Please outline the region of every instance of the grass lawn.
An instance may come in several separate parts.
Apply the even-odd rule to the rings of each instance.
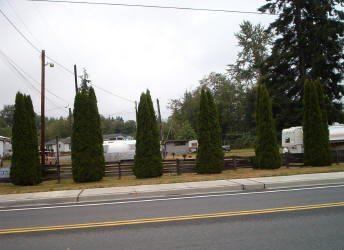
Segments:
[[[229,152],[227,152],[226,151],[225,156],[243,156],[241,157],[253,156],[255,155],[255,151],[254,148],[247,148],[243,149],[233,149]]]
[[[255,154],[254,148],[247,148],[243,149],[233,149],[229,152],[225,152],[225,156],[229,157],[230,156],[237,156],[241,157],[254,156]],[[169,160],[172,159],[177,159],[175,158],[183,159],[183,156],[181,155],[176,155],[174,158],[170,155],[169,155],[165,158]],[[196,153],[191,153],[193,154],[187,154],[186,157],[188,159],[192,158],[196,158]]]
[[[231,179],[274,176],[282,176],[300,174],[320,173],[329,172],[335,172],[344,171],[344,164],[338,164],[340,165],[333,164],[332,166],[324,167],[293,167],[288,169],[285,167],[275,170],[259,170],[247,169],[229,170],[225,171],[220,174],[206,175],[199,175],[194,173],[188,174],[183,174],[179,176],[173,175],[165,175],[159,178],[143,179],[137,179],[134,177],[123,177],[120,180],[114,177],[105,177],[101,182],[85,183],[75,183],[70,179],[63,179],[59,185],[56,181],[46,181],[39,185],[35,186],[15,186],[9,183],[0,183],[0,194],[26,193],[31,192],[49,191],[62,190],[81,189],[106,187],[127,186],[135,185],[152,184],[175,183],[181,182],[202,181],[212,180]]]

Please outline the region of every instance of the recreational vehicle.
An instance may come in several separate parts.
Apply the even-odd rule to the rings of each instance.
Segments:
[[[104,151],[104,157],[106,162],[117,162],[123,160],[133,160],[135,155],[135,152],[136,140],[115,140],[111,141],[104,141],[103,145]]]
[[[296,126],[298,127],[293,127],[285,129],[282,130],[282,144],[283,152],[286,152],[294,154],[295,153],[302,153],[304,152],[303,141],[303,130],[301,126]],[[344,124],[333,123],[335,124],[329,126],[329,135],[330,145],[332,150],[343,150],[344,148]]]

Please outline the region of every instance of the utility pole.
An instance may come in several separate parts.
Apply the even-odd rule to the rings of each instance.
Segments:
[[[78,66],[74,65],[74,73],[75,87],[75,93],[79,92],[78,91],[77,75],[77,67]]]
[[[163,133],[162,124],[161,115],[160,108],[159,99],[157,99],[158,116],[160,127],[160,140],[163,141]]]
[[[42,50],[41,59],[41,143],[40,147],[41,155],[41,166],[43,167],[45,164],[45,50]]]
[[[68,116],[70,128],[72,131],[72,112],[70,107],[69,109],[69,118]]]

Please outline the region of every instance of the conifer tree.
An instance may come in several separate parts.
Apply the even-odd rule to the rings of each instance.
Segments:
[[[329,137],[327,121],[327,117],[325,107],[325,99],[319,82],[308,80],[307,79],[305,83],[304,96],[304,110],[303,127],[304,149],[304,161],[305,165],[318,166],[323,166],[330,165],[331,161],[330,151],[329,146]]]
[[[342,118],[340,101],[344,93],[344,89],[342,85],[344,66],[343,62],[344,58],[343,46],[344,32],[344,11],[340,6],[344,2],[340,0],[266,0],[266,4],[260,8],[261,11],[273,13],[278,15],[275,20],[271,23],[267,32],[271,33],[276,35],[273,44],[270,56],[268,57],[262,70],[262,75],[267,75],[265,83],[271,95],[274,99],[274,112],[278,113],[277,122],[277,127],[281,129],[293,126],[299,126],[302,122],[302,111],[303,92],[305,79],[309,79],[314,80],[319,79],[330,102],[332,112],[328,114],[329,121],[338,121]]]
[[[35,124],[35,115],[32,104],[31,98],[18,92],[16,96],[14,116],[13,118],[12,137],[12,148],[13,150],[12,163],[10,175],[11,182],[16,185],[34,185],[38,184],[42,181],[41,172],[41,168],[39,163],[38,144],[37,130]]]
[[[324,137],[322,141],[324,148],[328,150],[326,156],[324,151],[324,164],[330,165],[332,160],[331,157],[330,143],[329,139],[328,118],[328,107],[330,106],[330,102],[328,97],[324,94],[323,87],[319,79],[315,81],[315,86],[316,86],[319,103],[321,111],[324,134]],[[326,160],[327,160],[327,164],[326,164]]]
[[[146,93],[142,93],[140,99],[137,115],[137,122],[136,145],[136,150],[134,166],[133,170],[136,177],[139,178],[146,178],[157,177],[161,176],[163,172],[162,159],[160,149],[160,143],[158,127],[157,121],[151,97],[149,92],[147,89]]]
[[[199,120],[198,141],[199,145],[197,154],[196,165],[196,169],[197,173],[203,174],[210,173],[219,173],[222,171],[224,163],[223,160],[223,151],[221,147],[221,134],[218,115],[216,107],[214,100],[210,91],[203,88],[201,94]]]
[[[87,86],[88,79],[83,79],[83,82],[79,92],[76,94],[74,104],[74,119],[72,137],[72,166],[73,178],[75,182],[85,182],[98,181],[103,178],[105,170],[105,162],[103,152],[103,141],[100,123],[100,118],[98,110],[96,97],[93,88]]]
[[[255,162],[256,168],[265,169],[275,169],[281,167],[281,160],[279,152],[279,148],[277,142],[276,133],[272,113],[271,103],[268,92],[265,86],[261,82],[258,86],[257,95],[256,120],[257,127],[256,131],[256,142],[255,155],[256,153]]]

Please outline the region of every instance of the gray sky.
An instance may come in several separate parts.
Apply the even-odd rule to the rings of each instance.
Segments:
[[[170,99],[182,96],[185,91],[196,87],[199,80],[212,71],[224,72],[226,65],[234,62],[238,49],[234,33],[239,30],[239,25],[244,19],[267,26],[275,17],[264,15],[258,15],[200,12],[192,11],[81,5],[71,4],[35,3],[22,0],[0,0],[0,8],[31,41],[38,47],[46,50],[47,55],[73,70],[73,64],[78,64],[78,73],[82,74],[82,68],[86,68],[93,83],[114,93],[131,100],[138,100],[141,92],[150,89],[153,99],[160,98],[162,115],[165,120],[170,113],[166,106]],[[1,36],[0,49],[35,80],[40,81],[40,56],[9,24],[0,14],[0,24]],[[66,100],[66,103],[47,92],[47,116],[66,116],[69,111],[62,106],[73,106],[74,92],[74,83],[73,76],[57,66],[46,69],[46,88]],[[233,10],[254,11],[266,1],[262,0],[158,0],[154,1],[144,0],[112,0],[112,2],[168,5],[188,7],[227,9]],[[36,113],[40,113],[40,104],[39,93],[17,74],[0,58],[0,105],[13,104],[17,90],[31,95]],[[134,104],[96,89],[100,113],[104,115],[118,115],[126,119],[134,119]],[[32,83],[39,89],[39,83]]]

